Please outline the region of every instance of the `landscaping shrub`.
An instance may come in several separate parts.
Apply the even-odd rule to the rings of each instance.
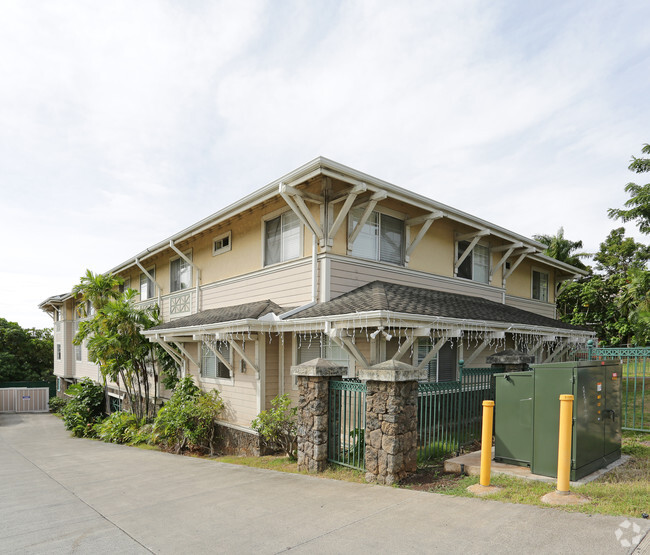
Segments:
[[[49,400],[49,406],[50,412],[57,414],[61,414],[63,409],[67,403],[67,399],[59,397],[51,397]]]
[[[104,397],[104,391],[102,386],[93,382],[88,378],[84,378],[82,381],[69,387],[66,392],[70,397],[62,411],[64,422],[66,429],[71,430],[74,436],[79,437],[96,437],[94,425],[101,420],[103,415]]]
[[[95,425],[95,432],[98,438],[104,441],[121,444],[126,443],[132,443],[142,426],[142,422],[133,414],[129,412],[114,412],[104,420]]]
[[[191,377],[186,377],[178,382],[169,401],[159,411],[153,425],[153,433],[156,441],[164,447],[177,453],[187,450],[209,451],[212,456],[214,449],[214,443],[217,438],[217,425],[216,420],[223,408],[223,403],[217,391],[206,393],[199,389],[194,383]]]
[[[267,446],[273,449],[279,449],[292,459],[297,459],[297,407],[291,407],[291,402],[287,394],[275,397],[271,403],[273,408],[261,412],[251,423],[251,427],[258,432]]]

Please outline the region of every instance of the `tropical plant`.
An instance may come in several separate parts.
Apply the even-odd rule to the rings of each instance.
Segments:
[[[138,419],[134,414],[124,411],[119,411],[113,413],[99,423],[95,425],[95,432],[98,438],[106,442],[116,443],[120,444],[127,443],[131,443],[136,436],[143,425],[142,420]]]
[[[646,234],[650,233],[650,183],[643,185],[639,185],[630,181],[625,187],[625,191],[630,194],[630,198],[625,202],[626,209],[608,209],[609,218],[620,219],[625,222],[634,221],[642,233]],[[638,158],[633,156],[628,169],[636,173],[643,173],[650,172],[650,158]],[[642,153],[650,155],[650,144],[645,144],[642,148]]]
[[[103,409],[105,400],[103,387],[88,378],[84,378],[83,380],[67,388],[66,393],[70,398],[62,411],[65,427],[72,432],[74,436],[81,437],[95,437],[94,425],[100,421],[103,415]]]
[[[196,386],[191,377],[185,377],[178,382],[169,401],[159,411],[153,423],[153,435],[162,446],[177,453],[187,450],[207,451],[213,456],[218,430],[217,419],[223,409],[224,405],[216,390],[206,393]]]
[[[586,253],[576,253],[575,250],[583,248],[583,243],[581,240],[577,241],[572,241],[564,237],[564,228],[560,227],[556,235],[534,235],[533,238],[546,246],[544,253],[546,255],[576,267],[583,270],[588,268],[580,259],[590,256]]]
[[[272,408],[261,412],[252,422],[251,427],[259,433],[266,445],[273,449],[280,449],[288,456],[292,459],[297,459],[297,407],[291,407],[291,401],[286,393],[281,396],[277,396],[271,401]]]
[[[90,319],[80,322],[79,330],[73,341],[76,345],[86,341],[90,360],[98,365],[105,382],[109,380],[125,388],[128,405],[138,419],[150,419],[155,415],[160,374],[176,375],[178,369],[172,358],[159,345],[150,342],[140,332],[161,322],[159,309],[156,304],[140,310],[131,302],[136,293],[132,289],[120,294],[117,287],[123,282],[118,276],[97,274],[88,271],[73,291],[83,301],[89,301],[95,311]]]
[[[66,405],[68,401],[66,398],[58,397],[51,397],[49,400],[49,408],[50,412],[57,414],[61,414],[63,409]]]

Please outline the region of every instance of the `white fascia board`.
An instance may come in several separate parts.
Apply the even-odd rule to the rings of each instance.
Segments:
[[[367,185],[369,189],[378,189],[387,191],[390,197],[426,210],[439,210],[445,213],[446,217],[472,227],[489,229],[492,235],[508,241],[521,241],[527,246],[531,246],[541,250],[547,248],[543,244],[481,219],[449,206],[374,177],[325,158],[321,158],[324,168],[339,172]]]
[[[541,253],[536,253],[529,255],[529,258],[541,263],[554,267],[558,269],[563,270],[573,275],[577,274],[583,276],[589,275],[590,274],[586,271],[578,268],[569,264],[565,263]]]
[[[280,183],[294,186],[321,173],[325,170],[329,170],[367,186],[369,190],[387,192],[390,197],[421,209],[431,211],[442,211],[447,218],[468,226],[480,229],[489,229],[491,235],[509,242],[518,241],[539,251],[546,249],[543,244],[449,206],[323,157],[318,157],[313,160],[232,204],[173,235],[113,268],[108,272],[117,273],[134,265],[135,258],[143,260],[168,249],[170,240],[177,242],[185,240],[236,215],[245,210],[277,196]],[[537,255],[540,261],[567,271],[574,268],[544,255]],[[574,270],[581,274],[582,270]]]
[[[595,332],[583,330],[570,330],[563,328],[557,328],[524,324],[510,324],[502,322],[453,318],[411,314],[388,311],[370,311],[322,317],[301,319],[295,319],[284,321],[285,325],[295,321],[295,332],[305,328],[305,324],[323,327],[326,321],[336,329],[336,322],[347,323],[359,323],[359,327],[374,327],[387,321],[400,324],[396,327],[431,327],[434,331],[440,326],[447,326],[451,329],[471,329],[482,326],[492,331],[510,333],[555,335],[565,337],[578,335],[590,338],[595,336]]]

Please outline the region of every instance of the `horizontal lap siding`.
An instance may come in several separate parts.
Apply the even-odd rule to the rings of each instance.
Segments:
[[[419,273],[410,273],[406,270],[372,267],[340,260],[331,260],[331,299],[373,281],[377,280],[409,286],[418,287],[485,298],[500,303],[502,299],[502,289],[483,287],[460,280],[443,279],[434,275],[423,275]]]
[[[527,299],[519,297],[506,296],[506,304],[511,306],[550,318],[556,318],[556,314],[555,305],[550,303],[546,303],[534,300]]]
[[[225,406],[221,418],[225,421],[245,427],[250,427],[250,422],[258,415],[257,404],[257,391],[258,383],[255,370],[248,367],[245,373],[240,372],[240,357],[233,352],[233,373],[234,381],[233,385],[203,381],[200,377],[200,369],[190,362],[190,372],[203,390],[208,391],[215,389],[219,392]],[[255,341],[246,341],[245,350],[248,357],[255,360]],[[192,355],[198,353],[198,344],[186,343],[186,347]]]
[[[206,286],[202,291],[202,310],[228,306],[260,300],[271,300],[282,306],[293,307],[305,304],[311,300],[311,267],[309,263],[259,275],[255,275],[220,284]]]

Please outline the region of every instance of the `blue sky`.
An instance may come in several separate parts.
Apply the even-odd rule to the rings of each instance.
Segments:
[[[157,2],[5,1],[0,2],[0,225],[4,248],[0,277],[0,316],[27,326],[45,327],[51,322],[35,305],[50,295],[70,290],[86,268],[104,272],[136,253],[259,188],[320,154],[528,236],[564,228],[567,238],[584,240],[586,251],[594,251],[616,223],[606,218],[607,208],[623,206],[625,183],[637,178],[626,169],[631,156],[650,140],[650,4],[642,1],[484,2],[294,1]]]

